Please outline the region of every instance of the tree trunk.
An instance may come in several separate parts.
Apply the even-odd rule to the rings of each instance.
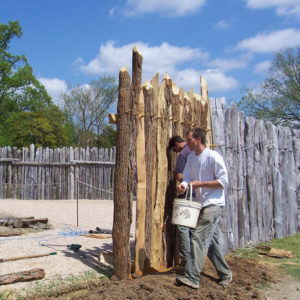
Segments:
[[[131,273],[131,260],[129,240],[132,209],[131,200],[132,185],[128,182],[132,176],[130,167],[129,169],[130,155],[128,144],[131,138],[131,116],[130,109],[131,93],[130,76],[126,68],[123,67],[119,74],[119,95],[117,111],[118,111],[117,126],[117,135],[116,158],[114,184],[114,211],[113,230],[112,234],[113,238],[113,248],[115,264],[115,275],[120,279],[127,279]]]
[[[115,275],[120,279],[126,279],[131,276],[131,269],[130,232],[130,228],[132,221],[132,199],[135,173],[136,169],[136,145],[138,130],[138,107],[141,88],[142,65],[143,59],[137,48],[135,46],[133,50],[132,69],[133,74],[132,79],[132,85],[130,85],[130,76],[126,68],[122,68],[119,75],[119,92],[118,107],[117,130],[117,150],[115,170],[114,205],[113,239],[115,262]]]

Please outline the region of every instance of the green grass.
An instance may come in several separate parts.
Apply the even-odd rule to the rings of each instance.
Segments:
[[[269,242],[261,243],[253,247],[240,248],[229,255],[235,257],[258,260],[272,265],[276,267],[284,274],[290,275],[299,280],[300,280],[300,232],[298,234],[280,239],[275,239]],[[295,258],[281,258],[281,259],[269,257],[265,255],[261,255],[258,253],[263,251],[262,249],[258,249],[257,246],[267,246],[273,248],[287,250],[291,251]]]
[[[96,285],[100,282],[109,278],[105,275],[99,273],[99,272],[92,270],[94,271],[89,271],[77,276],[73,276],[62,278],[57,278],[49,283],[42,282],[35,282],[35,284],[29,288],[20,290],[8,290],[0,291],[0,300],[26,300],[43,296],[57,296],[61,294],[65,294],[82,290],[89,288]]]

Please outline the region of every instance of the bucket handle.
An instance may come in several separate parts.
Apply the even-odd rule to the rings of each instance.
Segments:
[[[192,183],[190,186],[190,198],[189,196],[190,200],[189,198],[190,204],[191,207],[192,205],[192,189],[193,191],[192,187]],[[187,187],[185,198],[185,200],[187,200],[188,190],[188,189]]]

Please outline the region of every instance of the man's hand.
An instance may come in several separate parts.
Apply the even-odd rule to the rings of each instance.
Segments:
[[[185,185],[181,184],[177,187],[177,191],[178,195],[182,195],[184,192],[184,186]]]
[[[183,174],[182,173],[178,173],[175,175],[176,179],[176,180],[181,182],[183,179]]]

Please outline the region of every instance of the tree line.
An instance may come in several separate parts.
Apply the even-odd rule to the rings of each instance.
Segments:
[[[86,85],[69,87],[68,92],[62,94],[63,106],[55,105],[42,84],[35,76],[32,68],[24,55],[13,54],[10,50],[11,41],[15,38],[22,38],[22,29],[18,21],[11,21],[7,24],[0,24],[0,146],[15,146],[20,147],[32,145],[55,148],[65,146],[82,146],[113,147],[116,142],[116,132],[114,128],[106,123],[107,112],[117,99],[117,88],[116,79],[111,76],[102,76]]]

